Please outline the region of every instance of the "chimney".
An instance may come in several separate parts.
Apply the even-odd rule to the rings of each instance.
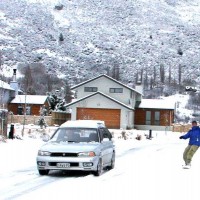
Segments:
[[[137,81],[135,86],[135,90],[140,93],[143,94],[143,86],[141,81],[139,81],[141,80]]]
[[[17,69],[13,69],[13,81],[16,81],[16,73]]]
[[[17,80],[16,79],[16,73],[17,69],[13,69],[13,79],[10,83],[10,87],[14,89],[15,91],[15,95],[18,95],[18,89],[19,89]]]

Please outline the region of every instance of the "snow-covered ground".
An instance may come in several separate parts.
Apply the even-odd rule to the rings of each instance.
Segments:
[[[81,173],[59,172],[53,172],[46,176],[40,176],[37,171],[36,164],[36,158],[38,147],[44,143],[39,136],[39,134],[35,137],[31,137],[25,134],[22,140],[15,139],[13,140],[7,140],[7,143],[0,143],[0,156],[1,160],[0,169],[0,199],[18,199],[22,200],[33,199],[53,199],[57,198],[68,199],[118,199],[145,200],[149,199],[156,200],[168,200],[172,199],[191,200],[195,200],[199,199],[200,155],[200,150],[194,156],[191,169],[182,169],[183,160],[182,159],[182,153],[188,142],[184,140],[179,139],[180,133],[166,132],[157,132],[153,131],[153,140],[148,140],[143,136],[149,132],[132,130],[128,140],[119,139],[120,131],[115,130],[115,140],[117,156],[116,159],[116,165],[114,169],[110,171],[105,171],[100,177],[96,177],[90,174]],[[143,135],[142,140],[136,140],[135,137],[138,134]]]

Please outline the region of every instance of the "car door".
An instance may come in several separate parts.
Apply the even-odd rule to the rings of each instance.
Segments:
[[[112,136],[108,129],[103,127],[101,128],[100,129],[101,146],[101,150],[102,156],[103,165],[108,165],[106,164],[110,163],[112,156],[113,152],[113,148],[114,148],[112,140]]]

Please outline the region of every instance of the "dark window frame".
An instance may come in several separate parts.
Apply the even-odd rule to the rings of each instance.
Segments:
[[[145,117],[145,124],[148,125],[160,125],[161,120],[161,116],[160,111],[158,111],[146,110]]]
[[[84,92],[97,92],[98,90],[98,88],[96,87],[84,87]]]
[[[151,125],[151,111],[146,111],[145,116],[145,124],[147,125]],[[147,114],[148,114],[148,115],[147,116]]]
[[[160,125],[160,111],[155,111],[154,114],[154,125]],[[158,117],[158,118],[157,119],[157,117]]]
[[[101,141],[105,138],[108,138],[110,141],[112,139],[112,135],[107,128],[99,128],[100,135]]]
[[[123,93],[123,88],[110,88],[109,91],[111,93]]]

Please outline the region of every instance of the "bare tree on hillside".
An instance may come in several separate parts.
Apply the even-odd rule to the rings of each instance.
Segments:
[[[119,67],[115,62],[113,67],[112,74],[112,78],[116,79],[117,80],[121,79],[120,78],[119,71]]]
[[[156,66],[154,64],[153,75],[153,82],[156,83],[156,79],[157,75],[156,70]]]
[[[144,69],[142,67],[141,72],[140,79],[141,83],[143,83],[143,79]]]
[[[160,64],[160,82],[163,83],[164,83],[165,79],[165,72],[164,65],[162,64]]]
[[[150,81],[150,89],[152,90],[155,84],[154,80],[151,76]]]
[[[171,64],[169,67],[169,78],[168,81],[170,85],[171,83]]]
[[[2,64],[2,52],[0,50],[0,70],[2,70],[2,66],[1,68]]]
[[[64,98],[66,103],[70,103],[72,99],[72,93],[70,89],[70,85],[68,84],[67,80],[65,80],[64,89]]]
[[[149,84],[148,83],[148,75],[146,70],[144,80],[143,85],[144,83],[144,89],[148,89]]]
[[[181,85],[182,77],[182,66],[183,65],[179,64],[178,69],[178,81],[179,87]]]
[[[52,82],[51,75],[49,74],[46,75],[47,85],[47,92],[51,92],[52,90]]]
[[[31,70],[30,65],[27,65],[26,69],[25,67],[24,75],[23,84],[24,90],[27,95],[27,93],[31,94],[35,94],[35,92],[33,86],[33,79]]]
[[[139,77],[139,72],[137,71],[135,75],[135,81],[137,84]]]

